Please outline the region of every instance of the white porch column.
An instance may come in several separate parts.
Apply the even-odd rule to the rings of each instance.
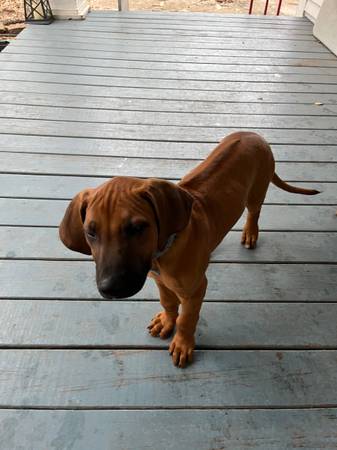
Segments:
[[[128,11],[129,9],[129,4],[128,0],[118,0],[118,10],[121,11]]]
[[[50,0],[50,4],[53,14],[56,19],[84,19],[87,14],[89,10],[89,4],[87,0]]]

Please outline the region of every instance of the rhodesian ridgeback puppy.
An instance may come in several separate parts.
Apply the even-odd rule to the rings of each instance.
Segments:
[[[189,173],[176,185],[160,179],[141,179],[129,177],[116,177],[96,188],[84,190],[77,194],[68,207],[60,227],[60,238],[68,248],[86,254],[91,254],[96,264],[96,280],[99,291],[104,298],[113,299],[130,297],[142,288],[148,275],[154,278],[159,289],[163,311],[155,316],[148,327],[152,336],[168,337],[176,325],[176,332],[169,348],[174,364],[183,367],[191,361],[195,343],[194,335],[207,285],[206,272],[211,253],[238,220],[247,206],[248,214],[240,242],[250,249],[255,247],[258,237],[258,221],[262,205],[270,182],[289,192],[312,195],[319,191],[290,186],[279,178],[274,171],[274,158],[268,143],[257,134],[249,132],[237,132],[226,137],[205,160]]]

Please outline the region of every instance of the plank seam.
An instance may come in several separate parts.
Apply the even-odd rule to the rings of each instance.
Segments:
[[[48,71],[20,69],[15,69],[15,72],[18,72],[62,75],[106,78],[113,79],[123,79],[145,80],[190,82],[188,81],[203,83],[237,83],[276,84],[274,85],[281,84],[303,84],[303,81],[291,81],[255,80],[251,81],[239,80],[227,80],[226,78],[212,79],[184,78],[185,79],[167,77],[167,78],[144,76],[107,75],[103,74],[96,75],[83,73],[69,72]],[[337,86],[337,82],[321,82],[309,81],[304,84],[316,85]],[[8,69],[0,68],[0,72],[8,72]],[[336,75],[332,75],[331,78],[336,79]],[[141,70],[147,70],[151,71],[151,69],[138,69]],[[319,75],[315,75],[317,78]],[[192,90],[191,88],[186,90]],[[15,80],[19,82],[20,80]]]
[[[154,62],[160,63],[175,64],[183,64],[185,63],[180,60],[175,61],[155,60],[129,59],[125,58],[99,58],[84,56],[79,56],[53,55],[59,57],[63,57],[83,59],[83,58],[88,59],[110,61],[124,61],[149,63]],[[15,51],[16,52],[10,52],[8,51],[2,54],[1,57],[8,55],[28,55],[33,57],[37,54],[26,52],[16,51],[19,47],[15,47]],[[222,66],[233,65],[233,62],[226,63],[226,62],[209,63],[201,62],[193,62],[193,64],[202,66],[212,64]],[[302,65],[299,67],[306,68],[311,68],[336,69],[337,67],[337,62],[336,65],[329,66],[325,66],[321,65],[320,66]],[[253,56],[243,56],[240,58],[253,59],[267,59],[266,63],[270,59],[269,57]],[[268,64],[245,63],[241,60],[239,65],[255,66],[259,66],[257,67],[268,65]],[[294,60],[294,66],[297,67],[296,60],[301,59],[307,60],[307,58],[298,58],[290,57],[286,58],[285,57],[281,58],[274,58],[277,59]],[[294,67],[291,65],[281,64],[277,64],[276,67]],[[39,53],[39,56],[50,56],[50,54]],[[335,62],[332,58],[329,62]],[[187,62],[186,64],[192,64],[191,62]],[[29,49],[30,47],[26,47]]]
[[[289,57],[281,57],[276,53],[295,53],[299,54],[304,53],[314,53],[316,58],[320,60],[335,61],[335,58],[328,50],[320,52],[310,51],[290,50],[258,49],[254,48],[240,49],[234,47],[230,48],[222,49],[223,52],[229,51],[230,52],[237,52],[237,57],[243,56],[238,52],[256,52],[261,53],[261,57],[263,57],[263,53],[268,52],[275,54],[275,56],[269,55],[265,57],[269,59],[292,59]],[[229,56],[224,54],[211,55],[206,51],[205,54],[181,53],[172,53],[152,52],[136,51],[138,50],[133,48],[128,50],[130,53],[154,55],[161,55],[181,57],[182,56],[187,57],[185,56],[193,57],[197,56],[201,57],[205,56],[207,57],[211,56],[216,57],[224,57]],[[42,48],[46,50],[58,50],[85,51],[80,49],[65,47],[56,47],[44,45],[40,46],[36,45],[34,48]],[[96,52],[98,51],[102,53],[120,53],[125,54],[125,51],[114,50],[90,49],[85,49],[86,52]],[[6,53],[11,54],[10,50],[14,48],[26,48],[24,47],[32,48],[32,46],[26,45],[17,45],[9,47]],[[204,48],[192,47],[196,50],[207,50],[219,51],[219,48]],[[323,55],[330,56],[329,58],[319,57],[317,55]],[[308,57],[299,57],[294,58],[297,59],[308,59]],[[176,47],[177,48],[185,49],[185,46]],[[86,55],[86,59],[90,57]],[[248,55],[247,57],[253,57]]]
[[[2,116],[0,111],[0,119],[10,120],[27,121],[53,122],[68,124],[75,123],[91,124],[114,125],[123,125],[129,127],[137,126],[140,127],[153,127],[151,128],[159,127],[183,129],[185,128],[210,129],[232,129],[232,126],[228,126],[214,125],[210,126],[190,125],[172,125],[164,123],[162,124],[152,124],[132,122],[124,121],[126,122],[107,122],[101,121],[101,122],[78,120],[70,120],[54,119],[42,118],[28,117]],[[280,128],[259,126],[258,130],[273,130],[294,131],[298,130],[317,131],[336,131],[337,128],[311,128],[289,127]],[[258,127],[247,126],[243,127],[236,127],[237,130],[256,130]],[[0,134],[11,134],[13,133],[1,132]],[[90,136],[80,136],[87,139]],[[21,134],[20,132],[15,134]],[[102,139],[103,137],[98,138]]]
[[[13,149],[4,148],[6,149],[0,149],[0,154],[5,153],[25,155],[45,155],[52,156],[56,155],[65,156],[74,156],[102,158],[117,158],[140,159],[148,160],[156,159],[154,160],[175,161],[193,161],[197,163],[205,160],[203,159],[189,158],[184,156],[180,158],[175,156],[174,158],[167,157],[161,156],[138,156],[123,154],[117,155],[113,155],[98,153],[99,154],[79,153],[49,152],[48,151],[42,152],[11,150]],[[275,159],[275,162],[285,164],[294,164],[292,163],[300,164],[304,163],[317,164],[324,164],[337,163],[337,160],[293,160],[290,159],[286,160],[279,159]],[[320,146],[322,144],[308,144],[309,147],[313,145]],[[0,170],[0,174],[4,174],[9,172],[1,172]],[[333,180],[328,183],[333,183]],[[17,173],[19,175],[23,173]],[[336,156],[337,159],[337,153]]]
[[[302,405],[273,405],[269,406],[263,405],[244,405],[240,406],[234,405],[225,405],[221,407],[217,406],[204,406],[200,405],[186,406],[159,406],[155,408],[152,406],[147,407],[131,406],[73,406],[51,406],[45,405],[41,406],[31,405],[12,405],[0,404],[0,410],[40,410],[44,411],[48,410],[59,411],[205,411],[209,410],[216,411],[226,411],[247,410],[251,411],[256,410],[270,411],[271,410],[287,410],[291,411],[296,410],[326,410],[337,409],[337,404],[331,403],[332,404]]]
[[[195,99],[191,100],[179,99],[168,99],[157,97],[150,98],[146,97],[140,97],[132,96],[132,99],[137,100],[153,100],[157,101],[170,102],[179,102],[208,103],[218,103],[225,104],[223,103],[246,104],[256,104],[261,105],[261,104],[286,105],[308,105],[313,106],[313,102],[293,102],[261,101],[231,101],[229,102],[221,100],[201,100]],[[83,97],[111,99],[115,99],[124,100],[131,98],[128,96],[112,96],[94,95],[94,96],[83,94],[72,94],[54,93],[46,91],[47,92],[39,92],[39,94],[46,94],[56,96],[66,95],[68,97]],[[39,84],[39,81],[29,81],[21,80],[19,81],[14,81],[17,83],[26,83]],[[325,103],[325,106],[337,106],[337,97],[336,102],[332,103]],[[0,90],[0,92],[18,93],[18,91],[8,90]],[[32,92],[28,92],[28,94],[38,94],[33,91]],[[50,83],[53,84],[64,84],[62,83]],[[319,144],[310,144],[313,145],[321,145]],[[328,144],[331,145],[337,145],[337,144]],[[237,92],[236,90],[231,92]],[[21,94],[26,92],[20,92]],[[299,94],[304,94],[302,93],[296,93]],[[298,145],[302,145],[297,143],[296,143]],[[48,84],[49,82],[44,83]]]
[[[136,112],[147,113],[157,112],[155,113],[176,114],[198,115],[225,116],[241,116],[266,117],[267,114],[248,112],[239,113],[237,112],[216,112],[171,110],[141,109],[114,108],[98,107],[74,106],[58,105],[38,103],[9,102],[0,100],[0,105],[20,106],[24,106],[46,108],[70,109],[74,109],[94,111],[104,111],[119,112],[132,113]],[[337,117],[337,111],[330,114],[306,114],[302,113],[294,114],[268,113],[268,118],[272,116],[284,118],[295,118],[300,117],[304,119],[308,117],[321,118],[330,118]],[[75,122],[104,123],[113,123],[115,122],[95,121],[82,121],[78,120]],[[16,116],[3,116],[3,118],[9,118],[16,119]],[[43,120],[57,121],[61,119],[45,119]],[[29,117],[21,117],[21,119],[26,119],[33,120]],[[254,102],[257,104],[261,105],[261,102]],[[39,118],[35,118],[34,120],[40,120]],[[63,94],[54,94],[58,96]],[[312,102],[309,106],[313,106]],[[175,125],[167,125],[171,127]],[[228,102],[222,102],[227,104]],[[129,122],[125,123],[129,125]]]

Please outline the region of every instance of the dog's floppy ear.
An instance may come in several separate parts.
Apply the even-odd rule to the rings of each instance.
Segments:
[[[164,248],[169,236],[183,230],[187,225],[189,221],[193,202],[193,198],[188,192],[176,185],[170,182],[153,178],[149,178],[145,184],[145,189],[143,189],[141,195],[149,201],[154,211],[158,228],[158,250],[162,250]]]
[[[84,221],[89,198],[94,189],[86,189],[76,195],[68,206],[59,228],[59,235],[61,240],[65,246],[72,250],[89,255],[91,254],[91,250],[85,238],[83,226]]]

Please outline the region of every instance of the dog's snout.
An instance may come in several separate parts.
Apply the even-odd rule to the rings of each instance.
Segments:
[[[126,298],[131,296],[138,292],[142,288],[146,278],[146,272],[139,274],[132,273],[125,271],[120,271],[109,276],[105,276],[97,279],[97,284],[100,294],[105,298],[109,299]]]
[[[110,277],[105,277],[96,284],[98,284],[98,288],[101,293],[104,296],[108,296],[110,292],[111,294],[112,289],[112,285]]]
[[[109,276],[104,276],[97,281],[98,288],[103,297],[108,298],[117,298],[121,296],[121,291],[122,286],[126,284],[125,282],[127,277],[126,276],[126,272],[122,271]]]

